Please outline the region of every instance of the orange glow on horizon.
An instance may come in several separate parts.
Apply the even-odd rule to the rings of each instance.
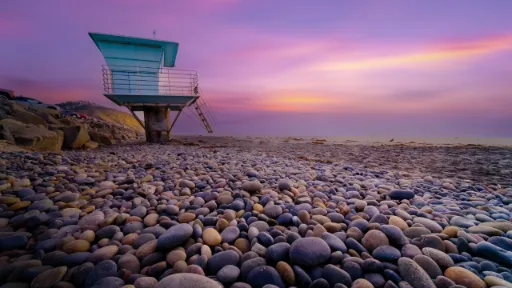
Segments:
[[[399,55],[379,57],[356,60],[325,61],[325,62],[317,65],[313,65],[313,69],[327,71],[366,70],[389,68],[400,67],[442,61],[440,60],[456,59],[484,54],[488,54],[507,49],[512,49],[512,34],[503,36],[481,39],[476,41],[456,43],[451,45],[445,45],[424,51]]]

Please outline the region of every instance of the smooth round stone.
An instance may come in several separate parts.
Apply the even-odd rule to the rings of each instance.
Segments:
[[[258,255],[254,253],[255,254],[255,258],[247,259],[243,259],[246,260],[242,263],[241,268],[241,273],[240,275],[242,279],[246,279],[250,271],[259,266],[263,266],[267,264],[265,258],[259,257],[258,256]],[[246,254],[253,253],[254,252],[250,252]]]
[[[512,251],[512,240],[504,237],[490,237],[487,242],[494,245],[499,247],[508,251]]]
[[[309,287],[312,288],[330,288],[330,286],[326,279],[320,278],[318,278],[311,283]]]
[[[89,261],[93,263],[97,263],[102,261],[111,259],[116,255],[119,250],[119,247],[114,245],[110,245],[101,248],[95,251],[90,255],[89,260]]]
[[[85,280],[84,287],[87,288],[91,287],[97,283],[99,281],[104,278],[112,276],[116,276],[117,272],[117,267],[116,263],[110,260],[106,260],[101,262],[97,264],[87,276]]]
[[[250,249],[250,244],[248,240],[244,238],[238,238],[234,243],[233,245],[238,249],[244,254],[251,250]]]
[[[276,205],[266,205],[264,209],[264,214],[269,217],[275,219],[283,213],[283,211],[281,207]]]
[[[424,255],[419,255],[413,258],[413,260],[426,271],[430,278],[434,279],[439,276],[442,276],[443,274],[441,270],[434,260]]]
[[[132,254],[128,253],[120,257],[117,264],[118,264],[119,268],[120,269],[124,269],[129,271],[134,274],[139,273],[140,271],[140,262],[138,258]]]
[[[426,229],[428,228],[420,227],[411,227],[403,231],[404,235],[407,237],[412,239],[421,237],[422,235],[426,235],[431,234],[430,230]]]
[[[147,208],[143,206],[137,206],[137,207],[131,210],[130,213],[131,216],[135,216],[140,218],[144,218],[145,215],[146,217],[147,209]]]
[[[405,245],[409,243],[409,241],[405,236],[400,228],[397,227],[392,225],[382,225],[381,224],[380,229],[388,238],[390,243],[396,246],[400,247]]]
[[[252,194],[257,192],[261,190],[263,188],[262,184],[258,181],[248,181],[242,184],[242,189]]]
[[[323,234],[322,232],[321,239],[322,239],[326,242],[333,252],[334,251],[340,251],[344,253],[348,252],[347,251],[347,248],[345,244],[342,240],[330,233],[326,232],[324,232]]]
[[[512,257],[506,254],[506,250],[503,249],[497,246],[490,243],[485,242],[481,242],[476,245],[475,254],[484,258],[490,260],[506,265],[508,267],[512,267]]]
[[[156,286],[158,282],[157,279],[156,279],[152,277],[139,277],[134,283],[135,288],[152,288]]]
[[[140,234],[133,242],[133,248],[137,249],[141,247],[143,245],[148,242],[156,239],[156,238],[153,234],[145,233],[144,234]]]
[[[352,280],[349,274],[343,270],[331,264],[327,264],[322,271],[322,278],[323,278],[328,281],[328,283],[332,286],[333,286],[337,283],[341,283],[349,287],[352,285]]]
[[[489,287],[498,286],[510,288],[512,288],[512,283],[494,276],[486,276],[484,279],[485,282]]]
[[[442,228],[438,223],[429,219],[420,217],[416,217],[413,219],[413,223],[417,223],[422,224],[422,225],[433,233],[441,233],[443,229]]]
[[[415,195],[413,191],[407,190],[394,190],[389,193],[389,197],[393,200],[408,200],[414,198]]]
[[[257,236],[258,242],[262,244],[263,246],[267,247],[273,244],[274,244],[274,240],[271,235],[266,232],[259,232]]]
[[[206,245],[212,246],[216,246],[220,244],[222,240],[221,236],[218,232],[218,231],[212,228],[208,228],[203,231],[202,236],[203,240]]]
[[[186,273],[180,273],[178,274],[173,274],[164,278],[158,282],[155,288],[172,288],[176,287],[183,288],[224,288],[220,283],[213,280],[204,276],[198,274]]]
[[[193,221],[196,217],[197,216],[193,213],[184,213],[178,216],[178,222],[183,223],[188,223]]]
[[[401,256],[401,254],[399,250],[394,247],[388,245],[384,245],[379,247],[378,247],[372,252],[372,256],[376,259],[380,261],[391,262],[396,262]]]
[[[433,260],[438,264],[441,269],[445,269],[454,265],[454,263],[451,257],[445,253],[439,250],[427,247],[422,249],[423,254],[427,256]]]
[[[404,230],[408,228],[410,228],[409,227],[405,221],[402,218],[392,215],[388,221],[388,224],[391,225],[398,227],[400,230]]]
[[[207,265],[207,270],[212,274],[216,274],[223,267],[227,265],[231,265],[238,266],[239,261],[240,257],[238,253],[232,250],[226,250],[228,251],[223,251],[215,254],[208,260]]]
[[[171,250],[179,246],[189,239],[193,232],[193,228],[188,224],[179,224],[169,228],[166,232],[159,237],[158,238],[156,246],[156,249],[162,251]]]
[[[362,278],[355,280],[352,284],[351,288],[374,288],[374,286],[367,280],[363,278]]]
[[[220,269],[216,275],[218,280],[222,283],[224,284],[228,284],[236,282],[240,274],[240,270],[237,266],[231,265],[226,265],[228,266],[224,266],[221,270]]]
[[[342,269],[348,273],[350,275],[351,279],[355,279],[362,278],[363,276],[363,271],[360,265],[360,264],[353,262],[346,262],[342,265]],[[363,261],[359,258],[356,259],[361,260],[361,262]]]
[[[31,283],[31,288],[49,288],[51,287],[62,279],[67,271],[67,267],[63,266],[55,268],[43,272],[34,278]]]
[[[327,243],[323,240],[315,237],[316,238],[302,238],[295,241],[293,243],[291,246],[289,256],[292,262],[304,267],[313,267],[321,264],[327,261],[330,257],[331,251]]]
[[[372,284],[373,286],[378,287],[382,287],[385,285],[386,281],[383,276],[379,273],[366,273],[365,275],[364,273],[364,278]]]
[[[96,236],[95,237],[95,232],[91,230],[86,230],[80,234],[79,239],[85,240],[90,243],[93,242]]]
[[[270,266],[258,266],[250,271],[247,277],[247,283],[251,285],[252,288],[261,288],[269,284],[274,285],[280,288],[286,288],[279,274],[276,269]]]
[[[398,269],[402,278],[411,285],[416,288],[436,288],[435,284],[431,279],[429,275],[415,262],[411,259],[403,257],[398,260]]]
[[[453,226],[448,226],[444,228],[442,232],[444,234],[451,238],[456,238],[460,229],[459,227]]]
[[[508,221],[495,221],[493,222],[485,222],[480,224],[479,226],[486,226],[498,229],[504,232],[507,232],[512,230],[512,223]]]
[[[229,226],[223,230],[220,235],[221,236],[221,240],[226,243],[231,244],[239,237],[240,233],[240,231],[238,227],[234,226]]]
[[[301,268],[297,265],[293,265],[293,268],[292,268],[295,275],[296,283],[298,287],[308,287],[311,285],[312,281],[311,277]]]
[[[423,235],[421,241],[423,247],[428,247],[432,248],[445,252],[446,250],[446,246],[444,242],[440,238],[435,235]]]
[[[470,288],[487,288],[486,283],[479,277],[468,270],[461,267],[451,267],[446,270],[444,276],[455,282],[456,284],[464,286]]]
[[[370,251],[372,251],[378,247],[381,246],[385,245],[389,245],[389,241],[386,235],[382,232],[378,230],[371,230],[366,233],[364,237],[362,238],[361,243],[364,247]]]
[[[291,185],[289,181],[284,180],[280,180],[278,183],[278,190],[282,191],[284,190],[291,191],[292,186]]]
[[[143,223],[147,226],[149,227],[154,226],[158,224],[159,215],[155,213],[151,214],[150,214],[145,217]]]
[[[449,288],[455,285],[456,285],[453,281],[444,276],[438,276],[435,280],[434,282],[437,287],[438,288]]]
[[[269,225],[266,222],[262,221],[255,221],[249,225],[249,228],[255,228],[260,232],[264,232],[268,230],[269,229]]]
[[[144,224],[140,222],[130,222],[125,224],[122,230],[123,230],[123,234],[127,235],[133,233],[140,231],[142,231],[144,228]]]
[[[366,232],[368,228],[369,224],[365,219],[356,219],[350,223],[349,228],[355,227],[359,229],[362,232]]]
[[[285,261],[289,258],[289,256],[290,244],[289,244],[285,242],[281,242],[270,246],[267,249],[267,258],[274,262]]]
[[[464,228],[468,228],[474,226],[475,226],[475,224],[473,220],[464,217],[458,216],[454,216],[450,221],[450,225],[451,225]]]
[[[179,186],[181,187],[185,187],[191,189],[195,188],[195,186],[194,182],[184,179],[182,179],[181,181],[180,179]]]
[[[66,253],[70,254],[78,252],[86,252],[88,251],[90,247],[90,243],[85,240],[75,240],[68,242],[62,246],[61,250]]]
[[[295,275],[293,270],[289,264],[283,261],[281,261],[277,263],[276,268],[282,279],[289,285],[294,285],[295,281]]]
[[[86,262],[89,258],[92,253],[88,252],[75,252],[77,253],[70,254],[63,257],[61,261],[63,266],[64,265],[70,267],[72,267],[80,265]]]
[[[118,288],[122,287],[125,283],[123,280],[117,277],[109,276],[111,277],[106,277],[100,280],[93,286],[90,288],[101,288],[105,287],[114,288]],[[134,286],[137,288],[140,288],[138,287]]]

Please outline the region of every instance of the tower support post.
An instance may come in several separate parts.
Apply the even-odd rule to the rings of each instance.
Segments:
[[[144,107],[145,130],[146,132],[146,141],[152,143],[164,143],[170,141],[170,120],[169,111],[168,107]]]

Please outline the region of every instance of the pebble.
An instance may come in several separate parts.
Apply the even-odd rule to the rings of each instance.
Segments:
[[[330,257],[331,251],[327,243],[323,240],[319,238],[302,238],[293,242],[290,248],[289,256],[292,262],[305,267],[313,267],[323,263],[327,261]]]
[[[300,143],[268,146],[246,142],[251,148],[230,146],[208,149],[172,144],[172,149],[164,145],[123,146],[86,151],[65,151],[60,154],[35,152],[0,153],[0,285],[46,287],[64,288],[81,287],[220,287],[306,287],[310,288],[345,287],[480,287],[507,286],[512,277],[512,224],[511,220],[512,189],[501,183],[503,176],[477,170],[467,160],[465,172],[454,178],[452,161],[436,147],[401,147],[403,153],[395,156],[396,147],[379,146],[385,153],[366,147],[372,151],[367,157],[378,164],[357,162],[361,154],[348,145],[334,146],[325,143],[305,154]],[[479,148],[450,148],[450,151],[467,151],[479,154]],[[507,166],[506,162],[483,159],[482,163]],[[405,168],[391,168],[398,160]],[[495,158],[502,159],[508,154],[503,152]],[[481,157],[496,152],[489,149]],[[322,162],[326,158],[337,162]],[[350,152],[341,155],[338,150]]]
[[[385,245],[389,245],[389,241],[386,235],[382,232],[378,230],[369,230],[362,239],[361,242],[364,247],[370,251],[372,251],[378,247]]]
[[[192,235],[193,231],[192,227],[188,224],[178,224],[168,229],[165,233],[158,237],[156,247],[159,251],[171,250],[179,246],[185,242]]]
[[[217,278],[221,283],[226,284],[230,284],[236,282],[240,274],[240,270],[237,266],[233,265],[229,265],[222,267],[216,274]]]
[[[468,270],[461,267],[451,267],[446,270],[444,276],[451,280],[457,284],[470,288],[487,288],[486,283],[479,277]]]
[[[209,229],[205,229],[202,234],[202,237],[206,245],[212,246],[216,246],[220,244],[222,240],[221,236],[216,230],[212,228],[207,228]]]
[[[276,269],[270,266],[258,266],[250,271],[247,277],[247,283],[253,288],[261,288],[267,285],[274,285],[280,288],[284,288],[285,286],[279,274]]]
[[[427,273],[424,269],[411,259],[402,257],[398,261],[398,270],[401,276],[405,281],[411,285],[416,288],[436,288],[435,284]]]
[[[62,279],[67,271],[67,267],[63,266],[55,268],[51,269],[50,269],[41,273],[34,278],[31,283],[31,288],[49,288],[51,287]]]
[[[224,288],[220,283],[201,275],[188,273],[180,273],[178,274],[174,274],[166,277],[159,281],[155,287],[156,288],[169,288],[173,287],[188,288]]]

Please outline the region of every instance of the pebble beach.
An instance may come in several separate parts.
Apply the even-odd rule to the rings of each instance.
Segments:
[[[58,152],[0,152],[0,287],[63,288],[81,287],[172,288],[250,288],[297,287],[301,288],[384,287],[389,288],[512,287],[512,148],[474,145],[451,145],[393,144],[371,145],[330,143],[326,141],[281,141],[255,137],[179,137],[170,144],[132,144],[108,146],[88,151],[77,150]]]

